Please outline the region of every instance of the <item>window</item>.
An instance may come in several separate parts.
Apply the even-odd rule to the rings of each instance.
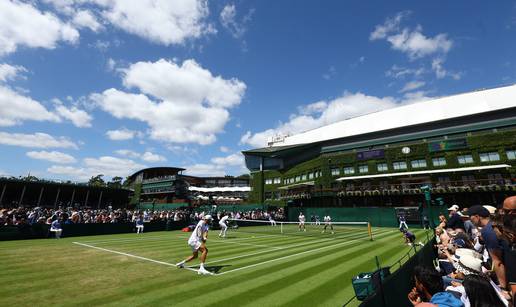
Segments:
[[[368,165],[359,165],[359,173],[367,173],[368,171]]]
[[[272,199],[273,195],[273,193],[271,192],[265,192],[265,196],[264,194],[266,200],[268,200]]]
[[[508,159],[511,160],[515,160],[516,158],[516,150],[507,150],[506,153]]]
[[[274,184],[280,184],[281,182],[281,178],[277,177],[278,178],[274,178],[273,181]]]
[[[427,167],[427,165],[426,160],[422,159],[418,159],[420,160],[415,160],[411,161],[411,164],[412,168],[423,168]]]
[[[479,155],[481,163],[482,162],[486,162],[499,161],[500,159],[499,153],[497,152],[490,152],[486,153],[480,153]]]
[[[441,176],[443,177],[438,177],[438,181],[440,185],[446,186],[450,184],[450,178],[446,176]]]
[[[459,165],[460,164],[469,164],[474,162],[472,155],[462,155],[457,157]]]
[[[436,157],[438,158],[433,158],[432,161],[433,166],[437,166],[435,167],[442,166],[446,166],[446,159],[443,157]]]
[[[350,174],[354,174],[355,172],[354,168],[352,167],[344,167],[344,174],[348,175]]]
[[[295,182],[297,182],[301,181],[301,176],[296,176],[295,178]]]
[[[377,167],[378,172],[381,172],[388,171],[388,168],[387,163],[379,163],[378,162]]]
[[[314,173],[312,172],[308,174],[308,179],[313,179],[314,177]]]
[[[272,184],[273,180],[272,182],[272,179],[266,179],[265,182],[266,185],[268,185]]]
[[[394,170],[403,170],[407,169],[407,163],[404,161],[396,161],[398,162],[393,162],[393,166]]]
[[[493,173],[495,174],[489,174],[487,175],[489,183],[490,184],[504,184],[504,181],[502,175],[498,173]]]
[[[301,181],[302,179],[303,181],[307,179],[307,175],[305,174],[304,173],[301,177]]]
[[[340,175],[340,169],[338,168],[332,168],[331,171],[331,175],[334,176]]]

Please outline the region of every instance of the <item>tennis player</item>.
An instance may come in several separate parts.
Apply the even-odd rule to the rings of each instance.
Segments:
[[[305,223],[306,219],[302,212],[300,212],[300,214],[298,218],[299,218],[299,231],[305,231],[306,233]]]
[[[219,221],[219,225],[221,229],[220,234],[219,232],[219,237],[221,237],[225,238],[226,236],[226,232],[228,227],[227,225],[227,221],[229,218],[228,214],[224,214],[224,215]]]
[[[333,235],[334,233],[334,231],[333,226],[331,221],[331,217],[328,215],[326,216],[324,216],[324,221],[325,225],[323,230],[322,233],[326,233],[325,232],[328,226],[330,226],[331,232]]]
[[[201,253],[200,262],[200,267],[198,271],[198,275],[211,275],[212,273],[205,269],[204,265],[208,252],[206,245],[206,241],[208,236],[209,223],[212,219],[211,215],[205,215],[202,220],[199,221],[194,230],[188,241],[188,245],[192,248],[192,255],[180,262],[175,265],[179,268],[184,268],[185,263],[197,258],[200,250]]]

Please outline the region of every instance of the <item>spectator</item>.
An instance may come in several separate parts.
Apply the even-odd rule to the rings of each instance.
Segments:
[[[459,209],[459,206],[455,205],[454,205],[449,208],[448,207],[449,215],[449,219],[446,224],[445,228],[447,229],[451,229],[455,230],[464,231],[464,224],[462,220],[462,219],[458,213]]]
[[[492,307],[504,307],[508,305],[503,301],[492,286],[488,278],[482,275],[476,274],[468,274],[464,279],[463,283],[465,290],[470,306],[475,307],[487,306]]]
[[[443,281],[440,275],[437,271],[419,266],[416,266],[414,270],[414,276],[415,286],[408,295],[409,301],[415,306],[428,306],[451,307],[457,307],[464,306],[463,303],[452,294],[448,292],[443,291],[444,288]],[[428,302],[431,304],[426,304],[423,302]]]
[[[481,206],[474,206],[468,209],[472,223],[476,226],[482,228],[480,232],[482,240],[492,262],[493,268],[498,280],[500,287],[505,290],[507,286],[505,274],[505,268],[503,260],[503,252],[502,245],[495,232],[493,229],[489,211],[485,208]]]

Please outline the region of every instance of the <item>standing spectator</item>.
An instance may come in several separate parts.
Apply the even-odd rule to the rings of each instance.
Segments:
[[[429,219],[427,215],[424,215],[423,218],[423,228],[426,229],[430,229],[429,223]]]
[[[515,304],[516,288],[516,214],[516,197],[514,196],[506,199],[503,204],[504,215],[502,221],[503,225],[502,232],[503,237],[506,239],[508,244],[504,247],[503,251],[504,251],[503,255],[505,264],[506,274],[506,281],[508,288],[507,290],[512,292],[513,304]]]
[[[493,229],[489,211],[484,207],[477,205],[468,209],[472,223],[476,226],[482,228],[480,232],[484,243],[484,246],[487,250],[492,261],[493,268],[497,276],[500,287],[505,290],[507,286],[505,274],[505,268],[503,260],[503,252],[501,243],[497,237],[495,232]]]

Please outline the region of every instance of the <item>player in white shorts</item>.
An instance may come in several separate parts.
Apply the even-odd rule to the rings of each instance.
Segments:
[[[326,233],[325,232],[328,226],[330,226],[332,233],[333,235],[334,233],[334,231],[333,226],[331,222],[331,218],[328,214],[327,216],[324,216],[324,219],[325,225],[323,230],[322,233]]]
[[[226,232],[228,227],[227,225],[227,221],[229,218],[230,217],[226,214],[224,214],[224,215],[219,221],[219,225],[221,229],[220,234],[219,232],[219,237],[221,237],[225,238],[226,236]]]
[[[306,233],[305,223],[306,219],[302,212],[301,212],[298,218],[299,218],[299,231],[305,231]]]
[[[211,215],[205,215],[202,220],[199,221],[194,230],[188,241],[188,245],[192,248],[192,255],[180,262],[175,265],[179,268],[184,268],[184,264],[198,257],[198,253],[200,250],[201,254],[200,261],[201,261],[199,271],[198,269],[198,274],[207,275],[211,275],[212,273],[205,269],[204,264],[205,263],[208,251],[206,244],[207,237],[208,235],[209,223],[212,219]]]

